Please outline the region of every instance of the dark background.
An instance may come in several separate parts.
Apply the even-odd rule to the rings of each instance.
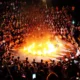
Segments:
[[[77,23],[78,20],[80,23],[80,0],[45,0],[47,1],[47,5],[52,7],[52,6],[56,7],[54,6],[59,6],[59,8],[63,6],[75,6],[74,16]],[[12,1],[12,2],[16,1],[20,2],[21,1],[23,2],[24,1],[28,4],[26,5],[32,5],[33,1],[35,4],[38,4],[41,0],[0,0],[0,2],[3,1],[2,2],[6,1],[4,2],[11,2]],[[3,4],[4,5],[0,5],[0,12],[5,9],[5,5]]]
[[[60,7],[69,5],[67,6],[75,6],[74,16],[76,20],[76,21],[80,21],[80,0],[52,0],[52,5],[55,6],[59,6]]]

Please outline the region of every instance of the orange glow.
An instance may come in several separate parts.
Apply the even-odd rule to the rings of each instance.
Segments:
[[[60,56],[60,50],[63,48],[65,48],[65,45],[60,41],[62,40],[59,40],[58,36],[56,40],[56,37],[54,40],[50,41],[49,39],[45,40],[43,40],[39,41],[41,40],[37,41],[33,40],[32,42],[28,43],[27,42],[20,47],[19,50],[21,52],[26,54],[27,56],[27,54],[31,55],[35,56],[33,55],[40,56],[45,56],[46,57],[47,56],[52,57],[57,56],[55,57]],[[58,42],[57,40],[58,38]]]
[[[61,40],[59,36],[54,36],[50,30],[51,29],[47,26],[43,27],[45,26],[39,26],[39,29],[38,27],[38,26],[30,29],[29,30],[28,28],[29,32],[25,38],[24,36],[24,40],[23,45],[22,43],[20,47],[18,47],[17,51],[19,51],[20,55],[26,54],[25,55],[25,56],[32,55],[30,56],[35,56],[35,57],[39,56],[52,58],[63,57],[61,56],[66,55],[65,52],[70,52],[71,49],[70,48],[71,44],[67,45],[69,44],[65,44],[68,42],[66,42],[62,40]]]

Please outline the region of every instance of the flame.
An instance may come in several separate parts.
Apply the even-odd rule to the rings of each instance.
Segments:
[[[49,32],[50,27],[49,30],[47,26],[43,26],[41,27],[40,25],[40,30],[36,29],[38,28],[36,27],[30,29],[28,35],[27,33],[27,37],[24,37],[24,40],[23,45],[22,43],[20,47],[18,47],[17,52],[18,50],[20,52],[20,56],[21,55],[25,54],[25,56],[31,55],[32,56],[37,56],[35,57],[40,56],[53,58],[62,57],[64,53],[65,56],[66,54],[61,51],[65,51],[69,49],[68,48],[70,49],[72,47],[68,47],[72,45],[70,43],[69,45],[65,43],[68,43],[66,42],[62,40],[61,40],[60,36],[54,36],[51,32],[50,30]]]
[[[37,41],[33,42],[34,40],[32,42],[24,44],[19,50],[19,51],[24,53],[27,54],[35,55],[40,56],[57,56],[60,52],[61,48],[65,47],[64,46],[62,42],[58,39],[58,43],[57,40],[49,41],[51,40],[45,40],[39,41],[35,42]]]

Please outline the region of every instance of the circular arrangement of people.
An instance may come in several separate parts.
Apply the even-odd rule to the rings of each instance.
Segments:
[[[58,0],[10,0],[12,1],[6,0],[1,0],[0,3],[0,80],[80,80],[80,9],[80,1],[78,0],[64,0],[66,1],[60,0],[62,1]]]

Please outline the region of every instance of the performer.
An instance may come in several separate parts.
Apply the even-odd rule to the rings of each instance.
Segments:
[[[78,47],[77,51],[76,56],[79,56],[80,54],[80,47]]]

